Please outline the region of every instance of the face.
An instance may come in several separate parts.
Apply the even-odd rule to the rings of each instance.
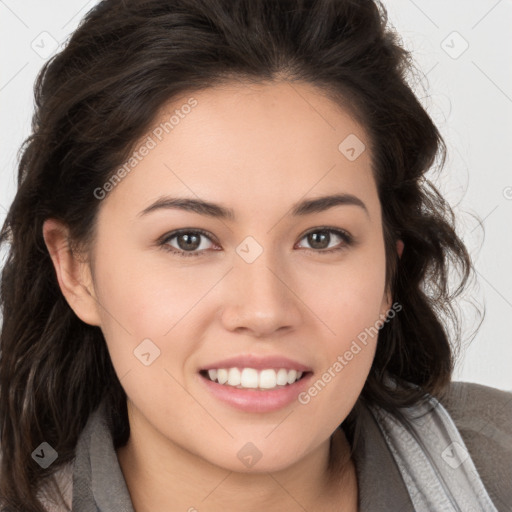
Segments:
[[[130,414],[153,436],[213,464],[234,471],[273,471],[288,467],[319,448],[347,416],[359,396],[371,366],[377,341],[374,326],[390,306],[385,293],[385,257],[380,205],[372,170],[366,132],[342,109],[311,86],[285,83],[246,85],[236,83],[186,96],[167,105],[136,149],[139,156],[120,173],[121,182],[106,185],[107,195],[101,201],[94,247],[92,280],[98,320],[115,368],[128,397]],[[335,194],[339,198],[315,204],[310,201]],[[185,200],[215,204],[211,206],[186,206]],[[229,379],[224,385],[208,378]]]

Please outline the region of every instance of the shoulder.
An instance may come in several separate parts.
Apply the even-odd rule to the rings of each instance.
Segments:
[[[488,437],[498,444],[505,442],[504,448],[512,449],[510,444],[512,433],[512,391],[505,391],[495,388],[471,382],[452,382],[443,394],[438,397],[440,402],[447,410],[460,431],[464,431],[468,434],[473,433]]]
[[[438,398],[440,402],[449,413],[461,436],[480,476],[491,498],[499,510],[509,510],[512,499],[512,391],[505,391],[476,383],[456,381],[452,383]]]

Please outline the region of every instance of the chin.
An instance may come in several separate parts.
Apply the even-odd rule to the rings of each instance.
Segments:
[[[256,441],[252,442],[248,440],[231,442],[229,448],[226,448],[223,454],[217,453],[210,459],[210,462],[227,470],[239,473],[252,473],[256,474],[272,472],[277,472],[288,468],[299,462],[306,455],[299,446],[285,446],[276,438],[275,442],[270,442],[267,440]],[[304,443],[299,443],[302,448]]]

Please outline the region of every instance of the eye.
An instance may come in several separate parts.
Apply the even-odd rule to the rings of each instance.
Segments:
[[[208,239],[212,244],[212,236],[208,233],[199,229],[190,229],[186,228],[172,232],[162,238],[158,243],[163,249],[179,256],[185,257],[196,256],[202,256],[210,247],[200,239]],[[343,230],[333,228],[321,227],[310,231],[303,236],[301,240],[306,239],[311,246],[311,249],[306,249],[320,254],[336,252],[343,250],[353,244],[353,238],[350,234]],[[338,246],[330,247],[330,242],[338,240]]]
[[[172,232],[158,243],[165,249],[176,255],[185,257],[202,255],[204,250],[208,249],[208,243],[204,244],[201,238],[205,238],[211,241],[211,238],[209,234],[202,230],[194,229],[183,229]],[[175,240],[177,247],[170,242]]]
[[[315,228],[315,230],[310,231],[303,236],[301,240],[307,239],[307,241],[315,252],[326,253],[330,253],[343,250],[345,249],[353,243],[353,238],[350,234],[343,230],[332,228],[323,227],[321,228]],[[337,239],[341,240],[341,246],[338,240],[338,246],[328,246],[332,241]]]

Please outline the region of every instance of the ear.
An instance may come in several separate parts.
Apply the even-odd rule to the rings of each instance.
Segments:
[[[403,252],[404,246],[404,242],[400,239],[398,239],[396,243],[397,251],[399,258],[401,258]]]
[[[382,309],[381,314],[382,315],[386,315],[387,311],[391,308],[392,304],[392,298],[389,293],[389,290],[385,295],[381,308]],[[398,239],[396,243],[397,255],[398,253],[399,258],[401,258],[403,252],[404,246],[404,242],[400,239]]]
[[[47,219],[43,225],[43,236],[54,266],[59,286],[66,300],[77,316],[87,324],[100,326],[99,305],[95,295],[90,267],[88,262],[81,259],[79,254],[73,251],[69,243],[69,232],[67,227],[62,223],[54,219]]]

